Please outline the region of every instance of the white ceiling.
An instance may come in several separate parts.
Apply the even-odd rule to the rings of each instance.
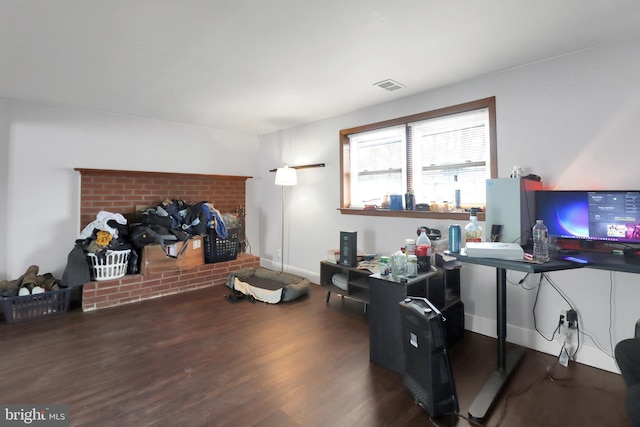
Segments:
[[[638,36],[640,32],[640,1],[631,0],[200,0],[0,0],[0,97],[173,121],[260,134],[344,113],[479,76]],[[372,85],[389,77],[407,86],[391,93]]]

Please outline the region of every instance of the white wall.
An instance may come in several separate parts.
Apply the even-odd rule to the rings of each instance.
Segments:
[[[255,136],[140,118],[75,110],[2,99],[0,103],[0,149],[4,155],[0,177],[0,196],[6,192],[5,203],[0,214],[3,226],[0,262],[0,279],[16,279],[32,264],[40,265],[40,273],[50,272],[61,278],[67,258],[81,227],[79,218],[80,174],[73,168],[87,168],[252,176],[257,169],[258,138]],[[250,178],[247,182],[247,233],[254,250],[259,250],[258,233],[256,180]]]
[[[635,151],[640,130],[640,86],[637,79],[640,74],[640,40],[633,40],[470,80],[463,83],[260,137],[260,191],[263,195],[260,222],[261,257],[263,265],[270,266],[280,245],[280,191],[267,171],[283,163],[294,165],[324,162],[327,168],[298,171],[299,186],[287,188],[285,261],[289,270],[303,274],[316,282],[319,278],[319,263],[327,249],[338,247],[339,230],[358,231],[358,246],[361,251],[388,254],[400,247],[406,237],[414,236],[416,227],[423,224],[446,231],[450,221],[363,217],[339,214],[339,130],[496,95],[499,177],[507,177],[513,165],[522,165],[526,171],[540,175],[546,188],[567,189],[640,189],[640,172]],[[578,361],[617,372],[611,345],[632,335],[634,323],[640,316],[640,275],[594,270],[550,273],[550,277],[579,311],[581,327],[590,334],[605,351],[600,351],[589,338],[582,336]],[[486,267],[467,265],[463,269],[462,297],[465,304],[468,329],[495,336],[495,271]],[[523,274],[509,271],[509,279],[516,284],[508,287],[508,340],[554,354],[560,351],[559,343],[546,341],[534,331],[532,311],[535,293],[516,285]],[[536,311],[537,327],[548,336],[553,332],[561,308],[568,307],[549,284],[544,282],[541,288]],[[526,287],[535,287],[538,276],[524,282]]]
[[[10,164],[9,159],[9,133],[8,108],[6,100],[0,99],[0,200],[3,201],[0,205],[0,254],[8,254],[8,243],[6,238],[9,226],[7,221],[8,193],[9,171]],[[4,273],[7,269],[7,261],[6,256],[0,255],[0,277],[3,277]]]

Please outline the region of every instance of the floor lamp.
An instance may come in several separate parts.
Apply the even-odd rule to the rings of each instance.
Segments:
[[[285,199],[284,193],[285,189],[285,186],[292,186],[297,185],[297,178],[296,169],[288,167],[286,164],[282,167],[277,169],[276,173],[275,182],[276,185],[280,185],[282,188],[282,201],[281,224],[281,251],[280,255],[281,261],[281,272],[283,272],[284,262],[284,221]]]

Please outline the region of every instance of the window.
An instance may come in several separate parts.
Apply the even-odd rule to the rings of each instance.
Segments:
[[[394,127],[354,134],[349,136],[352,153],[350,169],[354,172],[355,179],[351,182],[352,201],[358,201],[357,206],[362,207],[367,203],[380,199],[382,194],[400,193],[405,186],[406,178],[406,169],[405,164],[406,156],[405,147],[406,149],[405,126],[394,126]]]
[[[442,109],[340,131],[341,149],[342,181],[341,195],[342,209],[361,209],[368,205],[385,206],[385,195],[406,193],[409,189],[414,191],[416,203],[449,202],[450,210],[454,210],[454,189],[461,189],[461,208],[485,205],[485,179],[496,177],[495,98],[492,97]]]

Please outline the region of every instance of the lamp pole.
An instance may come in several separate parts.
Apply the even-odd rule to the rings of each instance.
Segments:
[[[284,220],[285,200],[285,185],[281,186],[282,196],[282,201],[281,222],[281,251],[280,255],[281,261],[281,272],[283,272],[284,260]]]
[[[275,184],[282,186],[282,201],[281,224],[281,250],[280,254],[281,262],[281,272],[285,271],[284,270],[284,219],[285,203],[284,186],[292,186],[297,184],[297,179],[296,170],[293,168],[289,168],[288,165],[284,165],[282,168],[278,168],[276,172]]]

